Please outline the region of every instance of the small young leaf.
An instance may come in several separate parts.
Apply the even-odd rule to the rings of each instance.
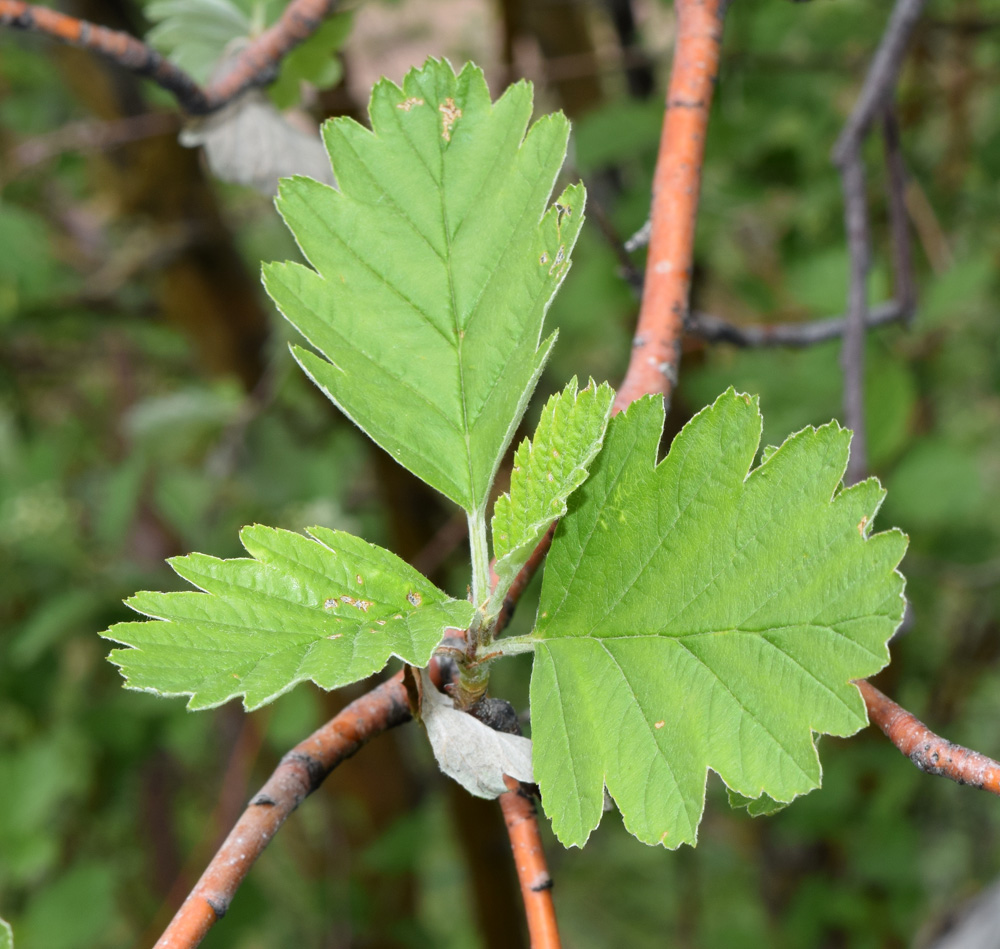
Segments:
[[[248,37],[254,28],[250,18],[242,8],[230,0],[155,0],[146,9],[146,14],[155,25],[147,34],[147,42],[167,54],[171,60],[203,84],[208,80],[213,70],[234,40]]]
[[[311,528],[311,537],[256,525],[242,530],[241,542],[254,559],[222,560],[197,553],[170,560],[177,573],[204,592],[138,593],[127,602],[135,611],[165,622],[129,622],[117,624],[102,635],[132,648],[112,651],[110,659],[119,666],[130,688],[166,695],[190,695],[189,709],[214,707],[242,694],[248,710],[266,704],[301,681],[311,680],[324,689],[332,689],[366,677],[381,669],[393,654],[414,665],[426,666],[447,627],[467,628],[474,608],[468,602],[451,599],[395,555],[349,534],[324,528]]]
[[[523,736],[496,731],[466,712],[455,709],[450,698],[437,691],[426,672],[422,672],[421,706],[420,715],[440,769],[476,797],[494,799],[507,790],[503,778],[504,774],[527,783],[534,783],[531,761],[531,741]]]
[[[740,794],[729,788],[727,788],[729,804],[734,810],[745,809],[750,817],[771,816],[786,808],[789,803],[776,801],[765,793],[755,799]]]
[[[294,263],[265,265],[264,285],[280,309],[321,355],[294,348],[302,368],[349,417],[402,464],[471,513],[483,511],[496,469],[526,406],[553,341],[539,342],[546,308],[565,275],[581,222],[585,195],[581,186],[569,187],[552,208],[545,210],[567,146],[568,123],[562,114],[541,118],[525,135],[532,109],[531,86],[518,82],[493,104],[481,70],[468,64],[457,77],[448,63],[432,59],[406,76],[402,89],[385,79],[374,88],[370,108],[372,132],[347,118],[327,123],[323,132],[340,192],[303,177],[283,181],[277,205],[313,270]]]
[[[319,89],[326,89],[335,86],[343,76],[343,67],[337,54],[349,35],[353,21],[353,12],[345,12],[328,17],[310,37],[294,48],[282,61],[278,79],[267,88],[268,95],[280,110],[298,105],[301,98],[301,83],[306,82]]]
[[[610,422],[603,450],[558,528],[545,566],[531,692],[535,774],[556,833],[564,843],[582,845],[600,820],[605,786],[618,805],[629,830],[643,841],[674,847],[694,840],[704,804],[706,770],[711,767],[739,794],[785,802],[818,786],[821,772],[812,734],[851,735],[866,723],[865,707],[851,679],[872,675],[888,662],[886,642],[903,618],[903,579],[896,569],[907,544],[899,530],[870,535],[871,522],[885,494],[875,478],[842,490],[851,434],[834,423],[795,434],[750,473],[762,426],[756,400],[728,391],[688,423],[661,464],[655,463],[663,422],[663,399],[644,398]]]
[[[533,438],[525,441],[517,448],[509,493],[497,499],[492,522],[494,569],[499,581],[493,593],[494,602],[501,603],[511,583],[551,523],[565,513],[567,497],[586,480],[589,465],[600,449],[615,394],[609,385],[592,383],[579,394],[575,377],[562,393],[552,396],[544,408]]]

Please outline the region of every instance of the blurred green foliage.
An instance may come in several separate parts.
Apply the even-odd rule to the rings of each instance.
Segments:
[[[0,34],[0,516],[0,914],[13,923],[18,949],[96,949],[151,943],[248,797],[285,751],[347,700],[300,688],[252,717],[229,707],[192,716],[178,703],[124,691],[95,631],[127,616],[120,599],[137,589],[177,586],[163,557],[196,549],[232,557],[240,525],[257,521],[298,530],[312,523],[348,529],[420,561],[456,594],[467,584],[461,545],[447,544],[450,512],[413,489],[313,392],[289,360],[279,320],[255,391],[205,372],[196,335],[161,321],[156,257],[131,267],[127,253],[152,235],[154,247],[173,239],[115,201],[124,166],[109,179],[97,155],[63,148],[35,166],[14,162],[16,148],[88,115],[53,48],[28,35]],[[876,329],[868,342],[867,401],[871,465],[890,490],[878,524],[902,526],[912,538],[904,569],[913,613],[878,684],[947,737],[996,756],[1000,695],[1000,348],[996,316],[1000,238],[999,0],[933,1],[917,33],[898,93],[921,304],[913,326]],[[920,944],[969,897],[1000,874],[1000,808],[994,798],[920,774],[876,732],[847,741],[823,740],[824,788],[767,819],[732,810],[714,777],[698,849],[669,853],[641,847],[609,815],[583,852],[548,845],[566,944],[575,946],[892,947]],[[708,144],[693,305],[737,322],[805,321],[841,312],[847,275],[839,183],[828,156],[885,22],[886,7],[857,0],[792,3],[733,3]],[[469,830],[412,727],[381,740],[394,770],[382,770],[373,744],[286,824],[205,946],[485,946],[471,880],[507,854],[464,846]],[[760,393],[768,444],[841,412],[837,343],[802,351],[742,351],[688,341],[670,422],[674,428],[729,384]],[[551,391],[575,374],[617,381],[626,361],[636,304],[593,212],[550,320],[562,330],[545,383]],[[604,105],[577,119],[573,159],[614,229],[626,237],[644,221],[661,116],[658,102],[628,99],[618,73],[604,76]],[[218,201],[253,281],[259,260],[291,254],[270,204],[235,188],[219,188]],[[880,145],[866,149],[877,256],[870,293],[879,301],[891,291]],[[525,660],[498,668],[495,689],[526,705]],[[646,34],[646,47],[663,50],[669,36]],[[534,608],[525,600],[516,621],[525,624]]]

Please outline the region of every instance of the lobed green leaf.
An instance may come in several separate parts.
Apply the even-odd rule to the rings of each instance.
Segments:
[[[374,88],[370,106],[371,132],[348,118],[327,123],[324,136],[340,192],[303,177],[283,181],[277,206],[313,269],[292,263],[265,265],[264,284],[281,311],[321,355],[295,347],[294,354],[311,379],[360,427],[402,464],[471,513],[483,511],[497,466],[519,422],[553,341],[540,342],[545,311],[565,274],[582,219],[585,196],[581,186],[567,188],[553,207],[546,209],[567,146],[568,122],[561,114],[542,118],[528,130],[532,109],[531,85],[518,82],[493,104],[481,70],[468,64],[457,77],[448,63],[432,59],[406,76],[402,89],[385,79]]]
[[[899,530],[870,535],[871,522],[885,494],[875,478],[846,489],[841,486],[851,434],[834,423],[795,434],[751,472],[762,426],[756,400],[729,390],[682,429],[662,463],[655,464],[663,422],[663,399],[645,398],[611,421],[603,448],[586,483],[573,495],[548,556],[539,609],[531,698],[535,774],[556,833],[564,843],[582,845],[600,820],[605,786],[618,805],[629,830],[641,840],[673,847],[694,841],[703,809],[707,769],[716,770],[731,789],[748,798],[787,802],[819,785],[821,772],[813,734],[850,735],[866,724],[865,706],[851,679],[872,675],[888,662],[887,641],[902,620],[904,580],[896,570],[907,542]]]
[[[102,635],[132,648],[114,650],[110,657],[127,679],[127,687],[163,695],[190,695],[189,709],[209,708],[241,695],[248,710],[262,706],[302,681],[310,680],[328,690],[357,681],[381,670],[392,655],[417,666],[426,666],[447,627],[466,628],[472,619],[472,604],[450,598],[394,554],[343,532],[312,527],[311,537],[257,525],[243,529],[240,539],[252,558],[224,560],[196,553],[170,561],[175,571],[204,592],[138,593],[127,602],[133,609],[158,621],[119,623]]]

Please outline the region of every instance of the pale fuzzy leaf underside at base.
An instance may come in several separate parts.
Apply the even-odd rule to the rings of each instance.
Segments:
[[[223,560],[196,553],[170,561],[177,573],[204,592],[138,593],[127,603],[153,621],[119,623],[102,635],[132,648],[114,650],[109,658],[120,667],[129,688],[165,695],[190,695],[189,708],[209,708],[241,695],[248,709],[259,707],[307,679],[328,690],[360,680],[382,669],[392,655],[417,666],[425,666],[448,627],[467,628],[474,610],[469,602],[451,599],[394,554],[346,533],[313,527],[309,536],[255,525],[241,531],[241,541],[253,558]]]
[[[0,949],[14,949],[13,934],[10,925],[2,918],[0,918]]]
[[[532,108],[531,86],[518,82],[493,104],[480,69],[468,64],[457,77],[447,62],[431,60],[405,77],[402,89],[385,79],[374,88],[370,106],[372,132],[347,118],[327,123],[324,136],[340,192],[304,178],[287,179],[281,186],[277,205],[312,268],[292,263],[265,265],[265,286],[281,311],[321,355],[296,347],[294,353],[307,374],[358,425],[398,461],[468,511],[482,513],[498,465],[532,393],[553,340],[540,341],[545,311],[565,275],[582,220],[585,196],[582,186],[571,186],[548,208],[552,187],[565,155],[569,124],[561,114],[541,118],[528,129]]]
[[[589,465],[600,449],[612,407],[614,392],[607,384],[597,385],[592,381],[582,392],[578,392],[575,377],[562,392],[552,396],[544,407],[534,435],[521,443],[515,455],[509,492],[497,499],[492,523],[494,570],[499,580],[492,596],[495,605],[501,604],[511,583],[551,524],[565,513],[567,499],[586,479]]]
[[[866,723],[865,707],[851,679],[868,677],[887,664],[887,642],[903,617],[903,579],[896,568],[906,548],[906,536],[896,530],[872,535],[869,528],[885,494],[875,478],[843,490],[850,434],[834,423],[794,434],[751,473],[762,424],[755,399],[728,391],[686,425],[659,466],[655,463],[663,424],[662,399],[644,398],[610,422],[604,445],[585,484],[573,495],[547,558],[538,619],[531,697],[535,773],[554,829],[564,844],[582,845],[600,820],[605,785],[617,804],[629,830],[641,840],[673,847],[696,839],[709,767],[740,795],[786,802],[819,786],[821,772],[813,734],[851,735]]]
[[[504,774],[523,782],[533,783],[531,741],[525,737],[496,731],[466,712],[455,709],[450,698],[437,691],[426,672],[422,670],[421,706],[420,715],[440,769],[476,797],[492,799],[508,790],[503,779]]]

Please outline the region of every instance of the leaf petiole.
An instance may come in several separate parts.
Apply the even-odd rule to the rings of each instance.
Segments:
[[[534,651],[540,641],[532,635],[512,637],[497,640],[492,644],[494,652],[490,655],[495,657],[516,655]]]
[[[478,607],[483,605],[488,599],[490,592],[490,561],[488,547],[485,514],[482,510],[468,512],[468,525],[472,564],[472,596],[473,604]]]

